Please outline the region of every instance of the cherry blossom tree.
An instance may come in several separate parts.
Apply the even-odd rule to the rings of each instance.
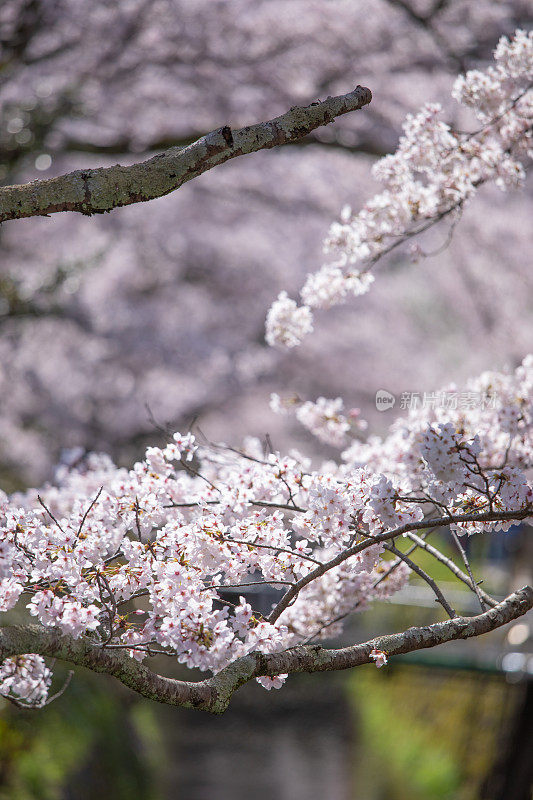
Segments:
[[[527,585],[499,602],[479,587],[460,537],[487,535],[533,517],[533,488],[529,479],[533,438],[533,356],[526,356],[514,372],[485,372],[463,389],[476,403],[457,404],[457,386],[445,387],[435,402],[394,423],[386,436],[361,439],[366,426],[358,410],[346,411],[341,400],[272,397],[273,410],[290,413],[321,440],[343,450],[339,458],[316,466],[296,450],[284,456],[251,437],[239,449],[202,440],[191,432],[170,434],[166,446],[150,446],[132,469],[116,467],[107,455],[80,456],[57,469],[54,485],[1,497],[0,601],[3,614],[21,605],[39,623],[7,624],[0,629],[1,693],[17,704],[39,707],[47,703],[52,677],[46,658],[56,658],[114,676],[138,693],[161,702],[221,713],[239,687],[255,677],[266,689],[279,688],[290,673],[340,670],[374,662],[380,668],[396,655],[488,633],[533,608],[533,589]],[[340,259],[306,280],[300,307],[282,293],[267,317],[267,340],[274,346],[296,346],[312,326],[311,307],[327,307],[370,288],[372,267],[385,253],[460,210],[490,180],[506,190],[523,181],[531,142],[533,37],[518,29],[513,37],[500,39],[492,67],[468,72],[457,80],[453,93],[477,112],[482,128],[465,135],[440,121],[434,105],[407,119],[398,149],[375,167],[386,188],[355,214],[347,210],[328,240]],[[188,147],[132,166],[79,171],[48,180],[0,189],[0,207],[3,220],[67,211],[86,214],[153,199],[226,159],[289,142],[371,101],[370,91],[360,86],[350,93],[296,108],[270,121],[235,130],[226,125]],[[318,644],[336,634],[350,615],[391,596],[406,584],[412,572],[427,583],[448,619],[337,650]],[[416,562],[419,551],[429,554],[476,594],[481,613],[460,618],[435,580]],[[196,682],[166,678],[143,663],[155,655],[176,659],[189,668],[211,671],[212,677]],[[455,540],[464,563],[460,567],[427,539],[442,528]],[[254,607],[248,589],[258,586],[276,591],[276,599],[267,614]]]
[[[264,434],[266,425],[279,448],[290,440],[308,452],[320,453],[310,436],[289,421],[269,417],[265,396],[290,390],[309,397],[341,395],[380,427],[384,422],[373,406],[375,389],[438,388],[443,381],[464,382],[470,374],[520,363],[531,339],[531,280],[522,256],[530,206],[518,192],[503,196],[490,182],[480,189],[448,247],[448,220],[420,243],[427,251],[442,251],[414,268],[402,247],[381,260],[381,278],[368,295],[355,301],[359,325],[345,306],[318,317],[322,334],[289,351],[265,346],[263,318],[273,298],[284,289],[292,298],[320,262],[320,247],[330,222],[347,203],[356,208],[377,190],[370,169],[374,159],[395,149],[403,118],[426,102],[443,104],[442,119],[460,129],[472,129],[471,113],[451,98],[450,90],[457,71],[485,67],[500,35],[527,25],[529,6],[526,0],[376,1],[370,14],[364,0],[261,0],[251,5],[243,0],[130,0],[120,3],[5,0],[0,7],[0,168],[4,182],[14,184],[65,173],[146,160],[165,148],[187,145],[224,124],[237,129],[364,82],[377,98],[360,114],[346,114],[290,146],[232,160],[159,200],[90,219],[78,214],[4,223],[1,227],[0,300],[0,469],[6,486],[38,485],[49,478],[63,448],[102,449],[123,465],[138,459],[155,434],[147,404],[156,418],[184,430],[197,415],[210,437],[238,441],[245,433]],[[393,337],[380,334],[375,323],[385,307]],[[359,380],[342,367],[349,359]]]

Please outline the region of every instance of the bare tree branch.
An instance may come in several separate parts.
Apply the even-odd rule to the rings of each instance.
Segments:
[[[479,589],[477,582],[474,577],[468,557],[465,549],[461,543],[459,538],[455,532],[451,529],[450,533],[460,553],[464,563],[473,588],[478,598],[482,611],[485,610],[486,605]]]
[[[36,181],[27,184],[0,188],[0,221],[50,214],[63,211],[75,211],[88,215],[107,212],[114,208],[161,197],[173,191],[186,182],[235,157],[297,141],[315,129],[331,122],[338,116],[357,110],[370,103],[372,96],[369,89],[357,86],[352,92],[313,103],[305,107],[294,107],[275,119],[236,130],[226,126],[210,133],[186,147],[170,149],[146,161],[128,166],[117,165],[106,168],[80,170],[51,179]]]
[[[450,618],[455,618],[457,615],[454,609],[451,607],[437,583],[417,564],[404,553],[399,550],[393,545],[385,543],[384,548],[391,552],[409,566],[409,568],[425,581],[433,591],[436,596],[436,600],[441,604]]]
[[[471,579],[463,572],[456,565],[451,559],[447,557],[437,549],[423,539],[413,533],[409,532],[405,535],[420,547],[427,551],[448,568],[457,577],[471,589],[478,594],[486,605],[493,607],[497,606],[497,601],[479,587],[476,582],[472,583]]]
[[[533,588],[526,586],[508,597],[491,609],[474,617],[457,617],[425,627],[414,627],[400,633],[379,636],[367,642],[336,650],[326,649],[313,645],[300,646],[277,653],[266,654],[254,652],[235,661],[213,677],[197,683],[177,680],[156,674],[147,667],[126,655],[114,653],[85,639],[75,639],[54,629],[46,629],[36,625],[0,627],[0,661],[8,657],[34,652],[44,656],[59,658],[72,664],[86,667],[96,672],[110,674],[138,693],[153,700],[171,705],[197,708],[214,713],[222,713],[227,707],[233,693],[242,685],[256,677],[306,672],[333,671],[347,669],[371,662],[370,653],[375,649],[383,651],[390,657],[436,646],[449,641],[474,637],[490,632],[527,613],[533,606]]]

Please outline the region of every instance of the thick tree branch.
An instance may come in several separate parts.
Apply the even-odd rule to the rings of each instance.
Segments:
[[[190,707],[208,708],[216,699],[215,692],[206,681],[195,683],[176,680],[158,675],[143,664],[123,653],[118,654],[87,638],[75,639],[71,635],[62,634],[60,630],[31,624],[0,627],[0,663],[7,657],[29,653],[37,653],[45,657],[57,658],[78,666],[83,666],[95,672],[108,674],[117,678],[124,684],[145,697],[169,704]]]
[[[533,607],[533,588],[526,586],[508,597],[492,609],[473,617],[457,617],[425,627],[414,627],[400,633],[379,636],[367,642],[336,650],[326,649],[313,645],[298,646],[278,653],[264,654],[255,652],[235,661],[212,678],[196,683],[181,681],[161,676],[124,654],[116,655],[86,639],[76,640],[55,630],[33,625],[0,627],[0,662],[8,657],[32,652],[61,659],[73,664],[86,667],[94,671],[110,674],[141,695],[166,704],[196,708],[221,714],[227,707],[233,693],[241,686],[255,677],[293,673],[343,670],[372,662],[370,654],[374,649],[384,651],[389,657],[416,651],[459,639],[465,639],[485,634],[523,615]]]
[[[369,89],[358,86],[352,92],[313,103],[305,107],[294,107],[284,114],[272,120],[233,131],[227,126],[214,131],[183,148],[172,148],[144,162],[131,165],[77,171],[51,179],[37,181],[27,184],[0,188],[0,221],[50,214],[62,211],[75,211],[88,215],[107,212],[117,207],[150,200],[163,196],[210,169],[235,157],[297,141],[315,129],[331,122],[338,116],[361,108],[371,102],[372,95]]]

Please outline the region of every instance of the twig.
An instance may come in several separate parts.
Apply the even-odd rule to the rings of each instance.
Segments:
[[[467,570],[468,575],[470,579],[472,587],[478,598],[482,611],[485,611],[486,605],[480,591],[477,583],[473,575],[469,560],[465,550],[462,545],[456,533],[450,529],[451,535],[460,553]]]
[[[45,504],[40,495],[37,495],[37,497],[38,501],[43,508],[62,533],[66,533],[62,527],[50,510]]]
[[[78,538],[81,533],[85,522],[88,515],[98,500],[103,490],[103,485],[98,491],[95,497],[85,512],[80,523],[77,533]]]
[[[204,586],[202,591],[212,589],[237,589],[254,586],[268,586],[272,584],[279,584],[291,586],[295,585],[294,583],[289,581],[272,579],[270,580],[251,582],[238,584],[213,584]]]
[[[244,540],[238,540],[222,535],[216,538],[226,542],[244,545],[249,547],[273,550],[279,553],[285,553],[311,562],[317,565],[324,563],[307,555],[285,548],[274,545],[269,545],[255,542],[251,542]]]
[[[420,547],[424,549],[436,558],[440,562],[444,565],[460,580],[464,583],[474,592],[480,595],[486,605],[493,607],[497,606],[497,601],[481,589],[476,583],[472,584],[471,578],[460,570],[453,561],[436,548],[412,532],[405,535]]]
[[[424,570],[405,554],[399,550],[392,544],[384,543],[384,548],[408,565],[411,570],[425,581],[435,593],[437,601],[442,605],[448,615],[452,619],[457,616],[456,611],[450,606],[437,584]]]
[[[47,699],[42,705],[41,707],[45,707],[47,706],[62,696],[70,684],[71,681],[74,674],[74,670],[69,670],[69,671],[62,687],[56,693],[49,697]]]

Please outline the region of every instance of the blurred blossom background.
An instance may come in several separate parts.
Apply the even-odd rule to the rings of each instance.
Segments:
[[[314,333],[297,350],[277,351],[264,344],[264,319],[270,303],[283,288],[295,295],[308,273],[321,267],[323,239],[346,203],[356,210],[377,188],[369,171],[377,158],[395,149],[405,115],[429,101],[442,103],[447,121],[464,130],[475,123],[449,96],[457,73],[486,65],[500,36],[532,25],[528,0],[375,0],[121,0],[4,0],[0,7],[0,181],[16,184],[77,169],[138,161],[169,146],[185,145],[215,128],[251,124],[362,84],[373,90],[372,105],[317,131],[299,144],[239,158],[201,176],[165,198],[92,218],[66,214],[4,223],[0,231],[0,487],[7,491],[49,480],[65,449],[107,451],[120,464],[130,464],[161,437],[154,421],[184,431],[194,421],[209,438],[238,446],[245,435],[269,436],[276,450],[295,446],[312,456],[334,456],[291,419],[270,412],[269,394],[342,397],[381,434],[401,411],[399,404],[382,414],[375,409],[376,390],[429,392],[489,369],[517,366],[533,342],[531,255],[532,183],[511,194],[486,186],[465,210],[450,242],[448,222],[428,233],[421,246],[438,254],[417,263],[401,247],[380,263],[371,291],[340,309],[317,315]],[[516,754],[515,773],[522,775],[520,742],[530,734],[531,683],[526,680],[529,627],[495,635],[478,644],[431,654],[437,663],[403,663],[378,673],[367,667],[348,677],[295,679],[278,694],[247,688],[221,719],[158,707],[117,688],[113,682],[87,675],[42,716],[0,705],[0,799],[83,800],[90,797],[188,798],[312,798],[438,798],[527,800],[505,777]],[[497,591],[527,577],[532,565],[524,537],[519,532],[482,539],[473,553]],[[350,638],[435,619],[416,592],[399,605],[373,610],[357,621]],[[503,652],[516,658],[502,671]]]

